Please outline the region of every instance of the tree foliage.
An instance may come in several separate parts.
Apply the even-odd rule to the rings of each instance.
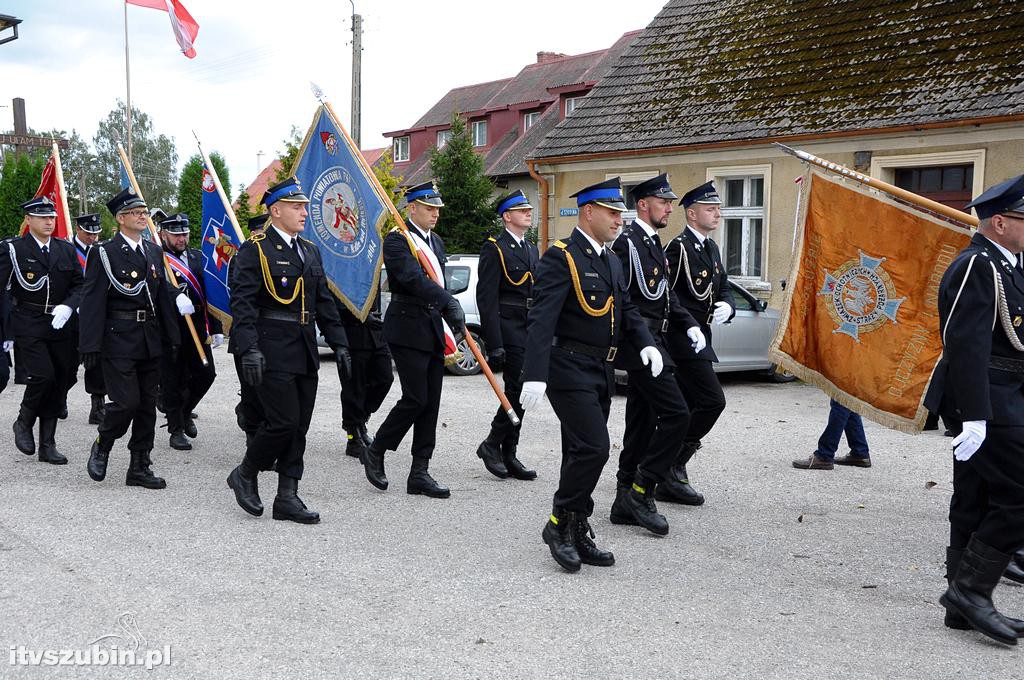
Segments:
[[[298,127],[293,125],[290,130],[289,138],[282,140],[285,148],[283,152],[279,153],[278,160],[282,163],[276,171],[275,180],[271,185],[284,180],[292,175],[292,168],[298,158],[298,154],[303,140],[303,137]]]
[[[394,205],[398,206],[401,201],[402,195],[400,188],[402,177],[394,174],[394,164],[392,158],[392,152],[389,148],[381,156],[372,168],[374,174]],[[382,237],[397,225],[393,216],[389,214],[381,229]]]
[[[436,229],[445,240],[448,253],[478,253],[495,219],[491,204],[494,185],[484,173],[482,158],[474,151],[471,139],[465,123],[458,114],[452,114],[451,135],[443,149],[434,148],[431,152],[430,165],[445,206],[441,210]]]
[[[244,184],[239,184],[239,192],[238,197],[235,202],[235,215],[244,234],[248,237],[249,233],[247,224],[249,219],[260,212],[253,212],[249,204],[251,199]],[[262,205],[258,207],[262,210]]]
[[[177,200],[177,211],[188,214],[190,225],[190,246],[200,248],[203,227],[202,212],[202,195],[203,161],[202,156],[196,152],[186,163],[182,170],[178,185]],[[229,173],[222,156],[215,151],[210,154],[210,159],[230,201],[231,195],[231,187]]]
[[[0,239],[19,234],[24,214],[20,205],[30,199],[38,188],[43,169],[46,162],[46,155],[30,153],[20,154],[7,154],[0,174]]]

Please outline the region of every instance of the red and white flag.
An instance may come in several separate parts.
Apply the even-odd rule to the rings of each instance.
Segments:
[[[444,278],[440,263],[430,247],[422,247],[418,239],[412,236],[407,229],[402,231],[411,250],[429,278],[443,287]],[[446,363],[452,363],[460,358],[458,347],[454,332],[443,318],[442,323],[445,341],[444,354]]]
[[[200,27],[179,0],[124,0],[128,4],[160,10],[168,13],[176,40],[183,54],[189,58],[193,58],[197,55],[193,46]]]
[[[52,153],[44,168],[39,186],[32,198],[47,197],[54,204],[57,214],[54,230],[52,234],[53,237],[65,240],[69,238],[68,234],[69,216],[66,212],[62,185],[58,178],[57,165],[57,159]],[[23,235],[28,231],[27,218],[23,221],[20,233]]]

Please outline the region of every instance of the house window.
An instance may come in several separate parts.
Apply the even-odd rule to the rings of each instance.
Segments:
[[[438,149],[442,149],[448,142],[452,134],[450,129],[446,130],[441,130],[437,132],[436,145]]]
[[[721,209],[722,217],[719,228],[711,234],[714,240],[719,243],[727,273],[740,279],[742,284],[749,288],[767,291],[771,288],[766,282],[768,274],[766,264],[768,247],[771,186],[771,164],[750,166],[716,167],[707,169],[706,179],[713,180],[722,201]]]
[[[606,174],[606,179],[611,179],[615,177],[619,177],[627,209],[621,216],[625,225],[637,218],[636,207],[636,202],[630,191],[636,186],[659,175],[658,171],[641,171],[639,172],[630,172],[610,174]]]
[[[542,112],[535,111],[524,114],[524,133],[532,127],[536,122],[539,118]]]
[[[472,122],[472,142],[474,147],[483,147],[487,145],[487,120],[477,121]]]
[[[577,97],[572,97],[566,98],[565,103],[565,117],[569,116],[577,107],[584,97],[579,96]]]
[[[894,185],[961,211],[972,198],[974,164],[958,164],[956,165],[894,168]]]
[[[409,160],[409,144],[410,138],[406,136],[395,138],[393,142],[393,156],[395,162],[403,162]]]

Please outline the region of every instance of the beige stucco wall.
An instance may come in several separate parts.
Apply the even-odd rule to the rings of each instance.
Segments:
[[[640,157],[630,157],[545,165],[537,169],[550,178],[549,235],[551,240],[566,236],[576,225],[575,217],[559,217],[559,209],[576,207],[571,195],[581,188],[615,175],[668,172],[674,191],[679,195],[707,181],[708,168],[763,165],[770,166],[771,179],[766,209],[766,265],[761,280],[739,279],[773,307],[780,307],[784,294],[779,280],[789,278],[798,187],[793,181],[805,171],[800,161],[772,146],[761,145],[755,147]],[[975,166],[976,185],[986,187],[1024,172],[1024,125],[1013,124],[967,129],[949,129],[908,134],[862,137],[839,140],[807,141],[792,145],[853,169],[856,152],[870,152],[872,161],[900,163],[896,156],[916,157],[902,166],[909,167],[929,163],[920,159],[921,155],[935,156],[938,162],[947,155],[956,162],[966,153],[968,157],[984,156]],[[684,226],[684,210],[678,205],[671,216],[667,236],[675,237]],[[883,167],[875,173],[882,179],[892,179],[892,169]],[[857,168],[870,175],[870,164]]]

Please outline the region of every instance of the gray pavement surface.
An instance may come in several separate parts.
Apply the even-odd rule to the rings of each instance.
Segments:
[[[661,505],[672,526],[667,538],[608,523],[618,443],[597,490],[594,523],[599,545],[614,550],[618,563],[611,569],[587,567],[574,576],[560,571],[540,539],[559,467],[559,426],[548,404],[527,416],[520,457],[540,471],[537,482],[494,479],[474,455],[496,405],[483,377],[446,377],[433,474],[452,488],[452,499],[436,500],[404,494],[409,447],[386,458],[391,490],[373,490],[356,461],[344,456],[336,368],[325,362],[299,495],[324,518],[318,526],[303,526],[269,519],[277,476],[260,475],[266,516],[254,519],[238,508],[224,478],[242,456],[244,439],[232,414],[237,384],[228,354],[215,352],[221,376],[199,411],[199,437],[190,453],[168,448],[166,430],[158,430],[154,468],[170,485],[161,492],[123,486],[128,457],[123,440],[114,449],[106,482],[89,480],[84,467],[95,429],[85,424],[89,404],[80,381],[71,394],[71,417],[58,430],[58,446],[72,461],[65,467],[48,466],[16,451],[10,429],[23,388],[14,385],[0,396],[0,643],[0,677],[132,677],[147,672],[140,668],[82,667],[47,668],[10,665],[11,648],[86,650],[98,636],[119,632],[120,614],[134,611],[140,650],[171,648],[171,664],[150,671],[157,678],[1024,678],[1023,653],[942,626],[943,563],[951,472],[948,441],[939,434],[904,435],[867,423],[874,468],[796,471],[789,460],[810,453],[827,418],[828,400],[819,390],[799,383],[776,385],[749,376],[727,380],[728,409],[689,469],[696,485],[709,499],[700,509]],[[1024,590],[1003,581],[996,601],[1007,614],[1024,615]],[[622,442],[624,399],[617,397],[609,421],[613,442]],[[397,381],[385,407],[399,397]]]

